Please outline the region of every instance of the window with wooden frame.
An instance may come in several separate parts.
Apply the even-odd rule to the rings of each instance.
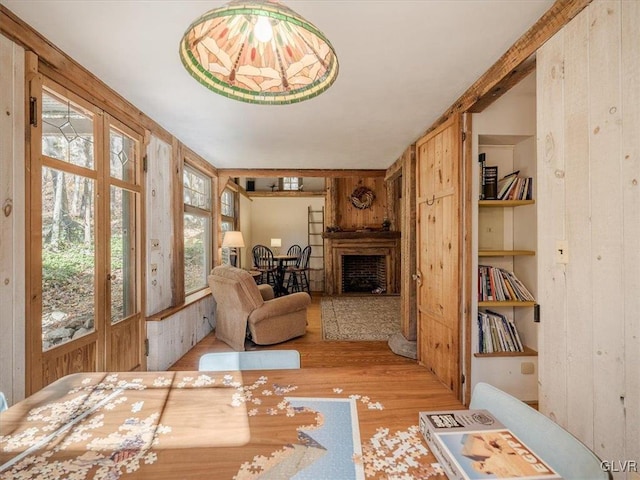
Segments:
[[[183,230],[184,246],[184,289],[186,295],[193,293],[206,287],[208,274],[212,268],[212,254],[213,250],[212,221],[213,216],[212,199],[212,178],[206,173],[189,163],[185,162],[183,170],[183,190],[184,212]]]
[[[225,188],[221,196],[221,229],[223,236],[226,231],[237,230],[238,222],[238,198],[237,193],[230,188]],[[230,253],[228,248],[223,248],[221,254],[222,263],[230,263],[230,259],[229,257]]]
[[[279,189],[282,191],[298,191],[302,186],[302,177],[280,177],[279,180]]]

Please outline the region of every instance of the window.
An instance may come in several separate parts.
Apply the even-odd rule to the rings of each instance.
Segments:
[[[280,184],[280,190],[289,191],[298,191],[302,186],[302,179],[299,177],[282,177],[279,182]]]
[[[185,163],[183,175],[184,215],[184,276],[185,294],[189,294],[206,287],[208,274],[212,267],[212,248],[211,221],[212,217],[211,186],[211,178],[207,175]]]
[[[221,231],[223,232],[236,230],[237,221],[236,198],[236,193],[228,188],[223,191],[221,198]],[[222,252],[222,263],[230,263],[229,253],[229,249],[223,247]]]

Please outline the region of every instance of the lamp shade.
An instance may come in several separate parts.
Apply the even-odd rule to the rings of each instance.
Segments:
[[[241,231],[227,231],[224,235],[222,243],[222,247],[243,248],[245,247],[243,236]]]
[[[185,32],[179,48],[181,60],[188,72],[198,81],[211,90],[227,97],[246,102],[264,104],[287,104],[299,102],[317,96],[331,86],[338,74],[338,61],[331,43],[316,27],[292,10],[275,0],[236,0],[206,13],[192,23]]]
[[[281,247],[282,245],[282,240],[279,238],[271,238],[270,242],[271,242],[270,246],[273,247]]]

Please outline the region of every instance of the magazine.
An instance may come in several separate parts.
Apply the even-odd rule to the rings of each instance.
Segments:
[[[462,410],[452,411],[419,412],[420,429],[428,445],[450,480],[470,480],[494,478],[507,479],[560,479],[561,477],[487,410]]]

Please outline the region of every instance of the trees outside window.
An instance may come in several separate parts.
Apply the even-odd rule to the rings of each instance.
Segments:
[[[185,294],[190,294],[207,286],[207,278],[212,266],[212,209],[211,194],[212,179],[206,174],[189,164],[185,164],[183,171],[184,220],[184,278]]]

